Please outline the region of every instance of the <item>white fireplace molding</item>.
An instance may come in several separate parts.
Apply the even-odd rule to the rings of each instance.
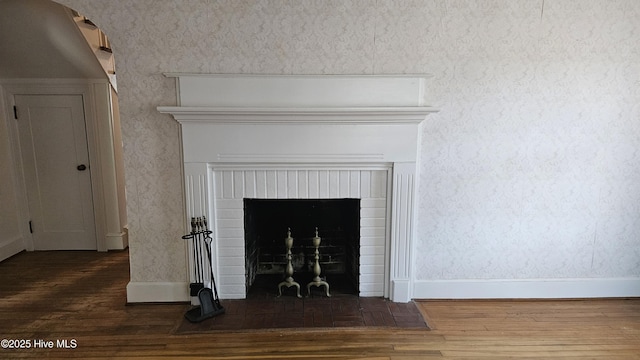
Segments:
[[[215,236],[213,264],[221,298],[243,298],[246,294],[244,288],[244,252],[242,208],[237,209],[243,197],[264,198],[312,198],[351,197],[364,199],[362,226],[370,226],[373,232],[366,253],[366,269],[361,269],[361,295],[366,296],[384,296],[398,302],[411,301],[413,288],[412,255],[414,232],[416,173],[420,123],[436,109],[426,105],[425,92],[428,76],[277,76],[165,74],[176,79],[179,106],[160,106],[157,111],[172,115],[181,125],[184,160],[186,216],[209,216]],[[380,189],[380,180],[384,178],[384,193],[371,197],[370,188]],[[220,183],[224,177],[228,180],[223,187]]]
[[[241,108],[219,107],[166,107],[158,107],[158,111],[171,114],[178,121],[182,124],[194,122],[229,124],[335,124],[341,125],[354,124],[418,124],[424,120],[426,107],[383,107],[361,108],[263,108],[249,107]]]

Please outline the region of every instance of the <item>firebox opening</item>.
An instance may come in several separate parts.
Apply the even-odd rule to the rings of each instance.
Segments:
[[[245,199],[244,205],[245,253],[247,295],[254,284],[259,284],[273,292],[277,291],[277,286],[283,279],[287,262],[285,240],[288,227],[294,240],[291,250],[294,273],[293,278],[297,281],[306,293],[306,284],[313,279],[313,266],[315,262],[315,249],[312,241],[317,226],[321,242],[319,249],[321,272],[321,278],[325,278],[334,292],[359,295],[360,219],[360,199]]]

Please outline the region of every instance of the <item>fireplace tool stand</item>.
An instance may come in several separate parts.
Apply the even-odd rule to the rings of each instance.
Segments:
[[[216,287],[211,258],[211,244],[212,240],[211,236],[212,232],[208,229],[206,217],[191,218],[191,233],[181,238],[187,240],[192,240],[192,245],[194,260],[194,276],[195,282],[190,284],[190,295],[198,297],[200,305],[192,308],[185,313],[185,318],[193,323],[199,322],[215,316],[224,313],[225,309],[221,306]],[[207,266],[210,271],[210,287],[205,287],[205,270]],[[203,258],[202,248],[205,247],[207,259],[206,264]]]

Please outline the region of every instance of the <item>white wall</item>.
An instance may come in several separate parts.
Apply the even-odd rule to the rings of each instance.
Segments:
[[[118,67],[130,232],[131,280],[163,283],[186,279],[185,246],[178,240],[184,230],[178,125],[168,116],[155,111],[156,106],[175,103],[175,84],[160,74],[166,72],[308,74],[354,74],[433,73],[430,97],[441,111],[423,124],[418,201],[415,295],[437,280],[444,294],[462,281],[596,279],[595,286],[607,279],[627,281],[640,294],[640,127],[640,2],[633,0],[554,0],[378,1],[368,0],[307,2],[235,1],[180,2],[168,1],[115,1],[63,0],[94,21],[110,37]]]
[[[640,3],[631,1],[544,1],[544,9],[535,1],[517,2],[478,2],[486,7],[451,9],[440,16],[443,44],[454,44],[449,48],[442,48],[443,59],[453,59],[448,65],[434,65],[437,74],[446,74],[447,81],[438,83],[435,91],[442,103],[440,117],[424,125],[421,176],[417,254],[423,254],[416,270],[420,280],[564,279],[566,284],[579,283],[584,287],[604,288],[602,284],[588,279],[627,279],[627,291],[640,295],[640,125],[640,64],[640,23],[634,19],[640,14]],[[514,288],[510,296],[535,296],[516,284],[500,283],[501,288]],[[569,294],[541,287],[538,295]],[[451,281],[451,291],[468,285]],[[534,288],[539,284],[529,282],[523,287]],[[572,296],[582,296],[587,292],[574,292]],[[488,4],[503,4],[498,9]]]

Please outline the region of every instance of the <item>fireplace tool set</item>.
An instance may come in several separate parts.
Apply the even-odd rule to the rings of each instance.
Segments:
[[[221,306],[216,287],[211,259],[211,244],[212,240],[211,236],[212,232],[208,228],[206,217],[191,218],[191,233],[182,237],[183,239],[192,241],[192,247],[194,263],[194,282],[190,284],[190,295],[198,297],[200,305],[192,308],[185,313],[185,318],[191,322],[199,322],[215,316],[224,313],[225,309]],[[206,288],[205,283],[207,270],[209,270],[210,280],[210,286]],[[206,255],[203,254],[203,247],[206,251]],[[205,255],[207,259],[205,262]]]

